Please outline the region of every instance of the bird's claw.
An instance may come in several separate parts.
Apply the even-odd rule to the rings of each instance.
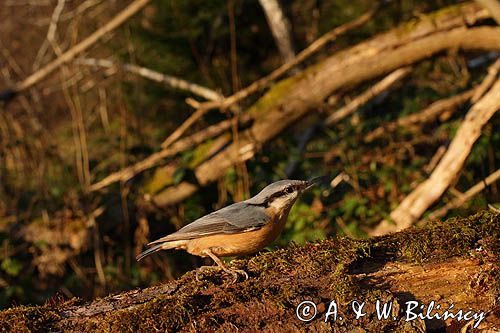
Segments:
[[[217,266],[201,266],[196,272],[196,276],[195,276],[197,281],[201,281],[200,277],[200,273],[202,273],[207,270],[223,270],[227,273],[233,276],[234,280],[233,278],[232,284],[233,283],[237,282],[238,278],[238,274],[240,274],[244,277],[244,281],[248,279],[248,275],[246,271],[237,269],[231,269],[223,267]]]

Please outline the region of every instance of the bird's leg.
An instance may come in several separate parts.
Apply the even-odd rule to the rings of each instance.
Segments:
[[[227,268],[219,258],[213,253],[211,249],[205,249],[202,253],[207,255],[214,260],[214,261],[217,265],[216,267],[212,266],[204,266],[200,268],[200,271],[204,270],[204,268],[216,268],[221,269],[230,274],[234,277],[233,283],[237,281],[238,277],[238,273],[242,275],[247,279],[248,279],[248,274],[243,270],[233,269]],[[197,278],[198,280],[198,275]]]

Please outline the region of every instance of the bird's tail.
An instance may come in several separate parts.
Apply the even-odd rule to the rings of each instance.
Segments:
[[[185,245],[186,241],[185,240],[181,240],[179,241],[174,241],[162,243],[156,245],[150,248],[139,254],[136,258],[137,262],[141,260],[145,257],[153,253],[157,252],[161,250],[165,250],[170,249],[182,247]]]
[[[141,253],[136,257],[136,260],[139,261],[143,259],[144,257],[148,256],[148,255],[161,250],[163,245],[164,244],[161,244],[157,245],[148,249]]]

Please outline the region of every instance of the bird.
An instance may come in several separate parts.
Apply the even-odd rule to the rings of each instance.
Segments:
[[[243,270],[229,268],[221,261],[220,257],[249,255],[259,251],[274,241],[284,228],[290,211],[292,207],[302,193],[320,181],[324,177],[318,177],[311,180],[280,180],[270,184],[264,188],[257,194],[249,199],[235,203],[215,211],[196,220],[173,233],[146,244],[151,247],[135,257],[138,261],[151,254],[159,251],[171,249],[184,250],[193,255],[204,257],[210,257],[218,266],[202,266],[198,271],[196,276],[198,280],[198,272],[211,268],[221,269],[233,276],[236,282],[239,273],[247,279],[249,275]]]

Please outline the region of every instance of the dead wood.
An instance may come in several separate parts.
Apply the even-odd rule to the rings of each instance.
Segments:
[[[425,220],[431,220],[435,219],[440,218],[446,215],[449,210],[459,207],[466,202],[478,194],[488,186],[494,183],[500,179],[500,169],[494,172],[488,176],[483,180],[479,182],[473,186],[464,193],[460,195],[442,207],[436,210],[429,214]]]
[[[195,83],[185,80],[181,78],[157,72],[148,68],[132,64],[120,64],[106,59],[84,58],[79,58],[75,60],[75,64],[109,69],[114,68],[123,70],[130,73],[135,74],[153,81],[164,84],[175,89],[184,90],[202,97],[208,100],[212,100],[213,101],[222,99],[224,96],[213,90]]]
[[[282,81],[275,89],[286,90],[286,94],[276,96],[276,90],[268,93],[247,112],[251,114],[260,113],[251,128],[239,134],[238,144],[233,143],[215,156],[199,165],[194,171],[198,184],[203,186],[223,176],[227,169],[238,163],[252,158],[262,145],[272,139],[289,126],[304,116],[312,109],[316,107],[326,98],[339,89],[355,85],[374,78],[403,66],[409,65],[449,48],[478,49],[500,49],[500,28],[479,27],[471,29],[459,28],[427,35],[407,44],[399,45],[400,38],[394,41],[400,46],[388,48],[378,49],[379,53],[372,49],[368,54],[364,53],[345,58],[349,51],[330,58],[295,77]],[[165,205],[174,204],[179,201],[158,200],[157,205]],[[195,188],[187,193],[194,193]]]
[[[295,56],[295,52],[292,39],[291,29],[291,25],[279,3],[278,0],[259,0],[260,5],[264,11],[268,24],[280,53],[285,63],[293,60]]]
[[[488,31],[473,30],[486,38],[468,40],[464,35],[460,37],[461,32],[455,31],[451,40],[437,32],[452,33],[450,29],[463,26],[465,22],[470,25],[488,16],[487,11],[470,2],[462,5],[442,10],[423,18],[409,28],[404,25],[359,44],[345,51],[335,54],[318,64],[311,66],[308,70],[281,81],[274,86],[245,113],[245,117],[257,120],[251,129],[242,133],[242,137],[237,146],[233,144],[212,159],[199,166],[195,171],[197,177],[200,173],[209,172],[199,179],[199,184],[204,185],[220,177],[231,165],[251,158],[260,146],[302,117],[311,109],[320,104],[324,98],[331,96],[334,91],[345,87],[355,85],[419,60],[449,47],[479,48],[496,49],[499,44],[493,35],[493,41],[488,39]],[[115,182],[128,180],[136,174],[156,165],[162,160],[181,151],[170,147],[152,155],[146,159],[111,175],[91,186],[89,190],[98,190]],[[175,187],[168,188],[154,198],[158,205],[169,205],[180,201],[197,191],[198,185],[182,182],[177,186],[184,191],[177,191]],[[350,24],[356,26],[365,22],[373,14],[369,13],[331,33],[332,37],[351,28]],[[412,48],[411,41],[432,42],[432,34],[436,34],[433,47],[428,50],[420,47],[428,47],[421,43]],[[378,59],[385,59],[391,53],[391,61],[386,61],[384,66],[379,66]],[[202,103],[199,107],[207,109],[218,106]],[[315,51],[329,36],[310,49]],[[407,52],[417,54],[405,60]],[[230,122],[219,128],[230,128]],[[219,160],[225,160],[221,165],[217,165]],[[440,45],[441,38],[446,41]],[[412,52],[416,47],[418,52]]]
[[[11,98],[22,91],[31,87],[39,82],[66,63],[70,61],[96,43],[104,36],[118,27],[139,11],[151,1],[149,0],[135,0],[104,25],[94,32],[89,36],[59,56],[54,60],[30,75],[22,81],[16,84],[12,89],[8,90],[10,98]],[[0,92],[0,99],[3,94],[7,92]]]
[[[498,79],[489,92],[469,110],[451,143],[449,148],[436,167],[429,178],[414,189],[400,204],[396,209],[391,212],[390,216],[394,223],[384,220],[370,233],[373,235],[379,235],[395,231],[401,230],[410,226],[421,217],[424,212],[440,197],[458,175],[464,164],[475,142],[481,134],[481,129],[500,108],[500,79]]]
[[[247,271],[250,276],[248,280],[228,285],[231,278],[219,273],[208,274],[201,282],[196,280],[194,271],[188,273],[178,280],[149,288],[130,291],[85,303],[75,299],[68,302],[48,302],[45,306],[19,307],[0,312],[0,331],[68,331],[75,332],[104,331],[108,332],[131,331],[139,332],[166,331],[198,332],[202,331],[243,332],[261,331],[270,332],[282,331],[349,332],[355,331],[372,332],[390,331],[417,332],[433,329],[460,331],[464,326],[475,324],[467,320],[419,319],[405,322],[406,302],[415,301],[426,306],[433,300],[442,308],[431,312],[441,314],[454,303],[454,310],[484,312],[484,318],[478,328],[478,332],[500,328],[497,305],[498,297],[498,256],[500,215],[486,211],[467,218],[451,219],[445,222],[432,222],[421,228],[411,228],[399,233],[367,240],[354,240],[347,238],[330,239],[301,246],[294,245],[272,252],[266,252],[244,259],[233,261],[232,265]],[[307,323],[297,320],[296,308],[302,301],[311,301],[317,305],[317,318]],[[389,320],[377,320],[375,305],[377,300],[393,305]],[[339,314],[344,320],[324,320],[331,301],[337,302]],[[354,300],[366,303],[364,316],[356,320],[351,306]]]
[[[475,103],[476,102],[482,97],[495,81],[500,70],[500,59],[499,57],[488,69],[488,74],[477,88],[471,100]]]
[[[234,119],[228,119],[208,127],[189,136],[179,140],[168,147],[147,157],[147,158],[135,164],[109,175],[100,181],[90,186],[88,191],[96,191],[116,182],[129,180],[134,176],[143,171],[151,168],[157,165],[163,160],[193,147],[207,140],[220,135],[229,129],[232,126]],[[239,122],[243,125],[250,121],[249,116],[241,116]],[[182,190],[180,193],[184,193]]]
[[[412,114],[381,126],[372,131],[365,136],[364,141],[367,143],[372,141],[382,136],[388,132],[392,132],[401,127],[408,127],[433,121],[445,112],[453,112],[457,107],[466,102],[476,93],[476,89],[472,89],[448,98],[437,101],[433,103],[423,110],[417,113]]]
[[[474,0],[489,11],[491,15],[500,26],[500,2],[497,0]]]
[[[296,57],[281,66],[268,75],[254,82],[245,88],[228,97],[224,98],[222,102],[207,102],[200,105],[201,108],[209,109],[218,108],[225,109],[238,102],[244,99],[269,85],[274,81],[304,61],[322,48],[328,43],[334,41],[337,37],[363,25],[371,19],[375,13],[376,9],[375,8],[352,21],[335,28],[322,36],[309,45],[307,48],[298,53]]]
[[[375,97],[379,95],[388,90],[405,77],[411,72],[411,67],[405,67],[398,69],[388,75],[383,79],[352,100],[347,104],[327,117],[325,121],[325,126],[332,126],[353,113],[363,105]]]

